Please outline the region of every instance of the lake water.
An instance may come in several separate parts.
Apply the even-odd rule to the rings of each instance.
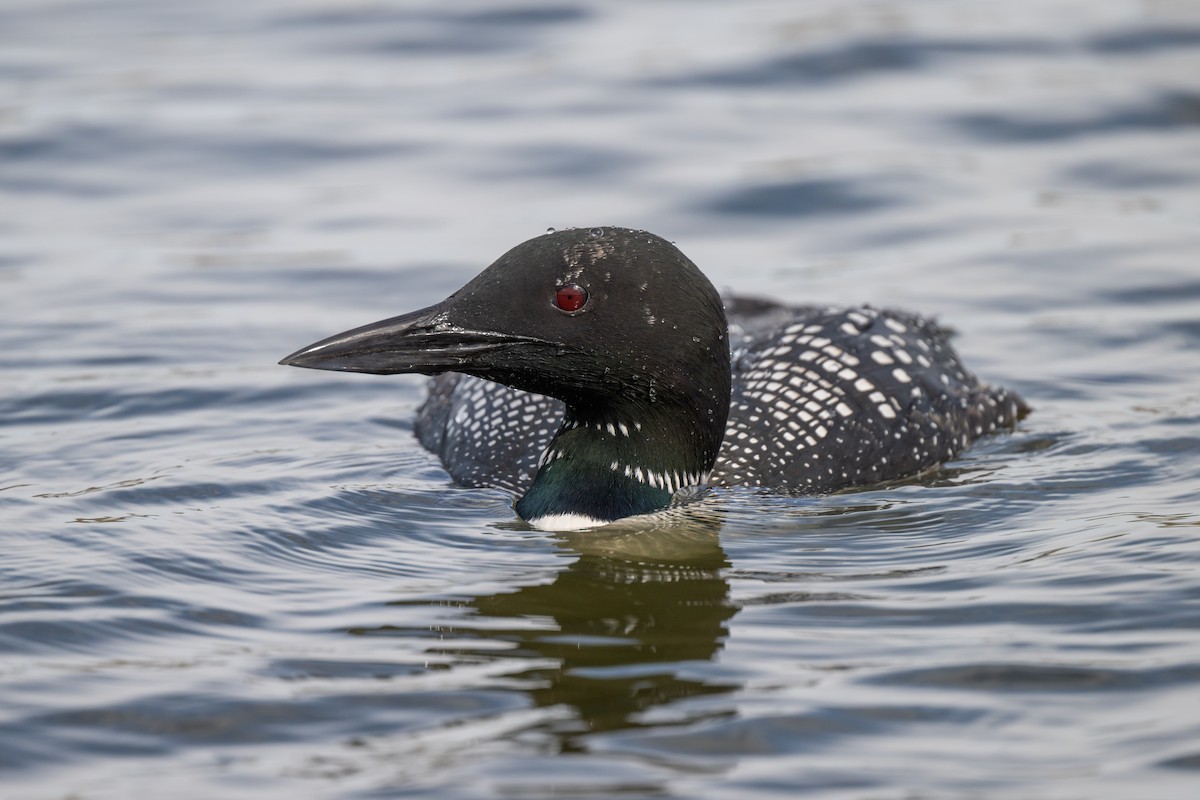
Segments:
[[[1185,0],[1016,0],[1012,2],[362,2],[253,0],[183,3],[5,0],[0,6],[0,790],[4,799],[227,798],[1190,798],[1200,796],[1200,9]],[[1021,391],[1035,409],[1014,434],[988,439],[942,470],[902,485],[807,499],[728,491],[672,525],[563,536],[528,530],[500,492],[456,488],[410,433],[423,381],[285,369],[276,360],[318,337],[440,300],[509,247],[554,225],[643,227],[672,239],[723,288],[798,303],[872,303],[938,315],[975,372]]]

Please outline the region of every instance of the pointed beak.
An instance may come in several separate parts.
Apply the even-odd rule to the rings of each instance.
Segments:
[[[471,371],[485,364],[490,356],[502,350],[527,345],[550,345],[543,340],[491,331],[469,330],[453,324],[444,302],[425,309],[373,323],[334,335],[303,348],[281,360],[279,364],[306,368],[379,374],[416,373],[432,375],[448,371]]]

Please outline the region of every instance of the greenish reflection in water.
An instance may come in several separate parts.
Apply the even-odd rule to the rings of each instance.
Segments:
[[[562,751],[579,750],[581,735],[642,726],[640,715],[650,709],[690,697],[727,693],[739,688],[736,684],[705,681],[683,665],[711,661],[722,648],[737,607],[730,600],[730,586],[723,573],[730,564],[718,540],[719,523],[710,521],[655,530],[633,529],[559,536],[558,547],[575,559],[552,580],[455,602],[467,615],[442,633],[456,641],[455,646],[434,648],[430,651],[471,662],[519,660],[505,677],[515,679],[534,707],[558,709],[548,724]],[[483,647],[462,646],[462,639],[478,639]],[[512,642],[512,649],[497,650],[495,642]]]

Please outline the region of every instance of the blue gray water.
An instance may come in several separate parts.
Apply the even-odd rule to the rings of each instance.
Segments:
[[[1200,7],[1184,1],[1018,0],[1011,2],[367,2],[248,0],[195,3],[5,0],[0,14],[0,797],[17,799],[202,798],[1197,798],[1200,782]],[[529,531],[500,492],[457,489],[410,435],[422,381],[277,368],[277,359],[318,337],[439,300],[509,247],[554,225],[646,227],[676,242],[723,288],[800,303],[872,303],[937,314],[977,373],[1021,390],[1036,410],[1013,435],[990,439],[936,473],[896,486],[808,499],[725,491],[673,525],[570,536]]]

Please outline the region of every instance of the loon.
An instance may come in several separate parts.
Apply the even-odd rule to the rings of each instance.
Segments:
[[[465,486],[502,488],[516,494],[515,512],[536,529],[581,530],[666,508],[708,486],[745,486],[813,495],[909,477],[953,458],[980,436],[1015,425],[1030,409],[1016,392],[983,384],[964,368],[938,324],[910,314],[867,306],[848,308],[783,305],[769,301],[722,297],[700,270],[673,243],[644,231],[606,226],[552,231],[516,246],[442,303],[333,335],[285,357],[282,365],[377,374],[418,373],[433,376],[414,428],[420,443],[441,458],[453,480]]]

